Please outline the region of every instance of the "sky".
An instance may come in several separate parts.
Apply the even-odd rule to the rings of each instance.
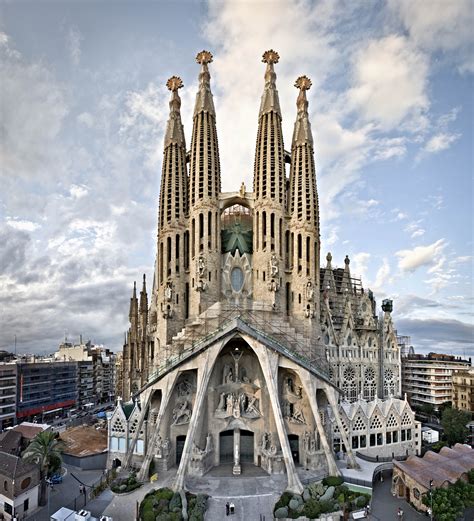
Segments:
[[[183,80],[181,113],[189,146],[199,67],[194,55],[205,48],[214,54],[211,72],[220,148],[223,190],[237,190],[243,180],[250,191],[259,104],[264,82],[263,52],[273,47],[281,56],[275,67],[283,117],[285,148],[290,149],[297,91],[292,84],[303,73],[314,83],[307,95],[314,138],[320,208],[322,265],[327,251],[332,251],[334,265],[342,266],[347,253],[352,274],[360,276],[365,287],[373,290],[380,306],[382,298],[394,299],[394,321],[400,334],[410,335],[416,352],[447,352],[462,356],[474,356],[473,231],[473,52],[474,2],[466,0],[189,1],[36,0],[32,2],[0,0],[0,349],[13,350],[15,334],[18,353],[49,353],[66,337],[77,342],[80,335],[118,351],[122,346],[133,280],[140,281],[143,273],[151,280],[156,249],[156,231],[164,128],[168,114],[167,78],[178,74]]]

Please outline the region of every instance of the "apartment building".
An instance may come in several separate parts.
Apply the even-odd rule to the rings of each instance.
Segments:
[[[462,370],[455,370],[453,373],[453,407],[473,413],[474,413],[474,368],[470,367]]]
[[[428,355],[414,354],[410,354],[402,358],[402,392],[406,394],[412,406],[419,406],[429,404],[437,410],[442,403],[453,401],[453,371],[468,369],[471,365],[471,359],[466,360],[450,355],[434,353],[429,353]]]
[[[36,420],[43,423],[57,415],[63,415],[72,408],[76,407],[78,390],[77,385],[77,365],[73,362],[60,362],[53,359],[43,358],[39,359],[34,358],[27,360],[18,360],[16,364],[17,370],[17,421]]]
[[[115,396],[115,354],[108,349],[101,346],[95,346],[90,341],[83,343],[81,338],[80,343],[76,344],[65,342],[60,345],[57,352],[54,355],[56,360],[69,361],[75,361],[77,364],[78,376],[78,407],[84,409],[102,403],[106,403],[114,400]]]
[[[0,363],[0,431],[15,424],[16,414],[16,363]]]

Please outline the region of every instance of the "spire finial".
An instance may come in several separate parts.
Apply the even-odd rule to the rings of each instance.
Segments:
[[[212,62],[213,60],[213,56],[211,52],[204,50],[203,50],[196,55],[196,62],[202,65],[206,65]]]
[[[181,78],[177,76],[171,76],[167,81],[166,85],[169,90],[173,92],[177,92],[178,90],[179,89],[183,87],[183,83]]]
[[[311,88],[312,84],[311,79],[304,75],[303,76],[299,76],[295,82],[294,86],[300,90],[303,91],[309,90]]]
[[[278,52],[277,52],[272,49],[265,51],[262,56],[262,62],[269,64],[274,64],[279,62],[279,57],[280,59]]]
[[[344,260],[345,265],[348,266],[349,266],[350,262],[349,256],[347,254]]]
[[[210,86],[210,73],[207,65],[213,61],[213,56],[211,52],[204,50],[196,54],[196,62],[201,65],[201,70],[199,76],[199,88],[196,99],[194,114],[194,116],[203,111],[215,116],[215,111]]]
[[[136,281],[134,281],[133,294],[134,297],[136,297]]]

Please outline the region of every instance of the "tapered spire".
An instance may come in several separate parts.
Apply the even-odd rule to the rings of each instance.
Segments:
[[[301,76],[296,80],[295,85],[299,90],[297,101],[297,116],[294,128],[291,153],[290,184],[289,213],[292,218],[315,225],[319,228],[318,196],[317,194],[312,132],[308,114],[308,103],[305,92],[311,88],[311,80],[306,76]]]
[[[281,113],[276,83],[276,76],[273,65],[279,62],[279,54],[273,50],[264,52],[262,61],[266,63],[265,82],[264,92],[261,99],[254,169],[254,189],[256,200],[271,199],[283,206],[285,202],[285,175],[284,152],[281,118]]]
[[[210,83],[210,76],[208,64],[212,62],[212,54],[208,51],[201,51],[196,55],[196,60],[201,66],[199,77],[199,87],[195,102],[190,159],[190,206],[194,205],[201,200],[209,198],[217,201],[221,187],[220,174],[220,165],[215,113]]]
[[[138,315],[138,303],[136,289],[136,282],[134,282],[134,285],[131,299],[130,300],[129,319],[132,324],[134,318],[135,320]]]
[[[143,278],[143,280],[142,289],[140,293],[140,306],[139,308],[141,313],[146,313],[148,310],[147,290],[146,287],[146,276],[144,273]]]
[[[180,113],[181,101],[177,91],[184,85],[179,77],[173,76],[168,80],[166,85],[171,92],[171,98],[169,104],[170,112],[165,135],[160,197],[160,212],[159,225],[161,230],[167,225],[176,224],[184,218],[187,210],[187,181],[185,137]]]

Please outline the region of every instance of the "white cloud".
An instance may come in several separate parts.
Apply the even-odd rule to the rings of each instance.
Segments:
[[[401,250],[396,252],[396,256],[399,257],[398,267],[404,272],[413,272],[423,266],[431,266],[435,265],[439,262],[439,258],[447,244],[445,239],[440,239],[432,244],[425,246],[418,246],[411,250]]]
[[[360,277],[363,282],[366,278],[368,270],[368,264],[372,254],[365,252],[359,252],[351,257],[351,272],[352,274]]]
[[[13,52],[4,36],[3,44],[0,48],[0,62],[2,122],[2,129],[0,141],[0,176],[10,177],[37,178],[41,174],[43,183],[60,174],[62,166],[68,163],[61,147],[57,143],[64,119],[68,112],[68,108],[63,90],[47,68],[40,63],[27,63],[17,52]]]
[[[348,101],[350,105],[357,109],[365,120],[378,122],[383,129],[391,129],[399,125],[407,119],[418,120],[429,107],[429,101],[426,93],[428,69],[428,62],[426,56],[411,45],[405,37],[396,35],[391,35],[386,37],[363,44],[360,49],[355,55],[353,63],[353,79],[354,85],[348,94]]]
[[[78,122],[84,125],[88,128],[92,128],[93,127],[95,122],[95,117],[94,119],[93,115],[88,112],[83,112],[77,116],[77,118]]]
[[[37,223],[31,221],[25,220],[17,220],[7,219],[6,222],[9,226],[17,230],[23,231],[27,231],[31,232],[37,230],[41,225]]]
[[[460,136],[460,134],[439,133],[431,137],[427,142],[423,148],[424,151],[430,153],[434,153],[442,151],[448,149]]]
[[[70,27],[67,37],[67,41],[68,45],[72,63],[76,66],[78,66],[80,62],[81,54],[81,44],[83,37],[79,30],[75,27]]]
[[[381,266],[377,271],[375,280],[372,286],[375,291],[380,291],[387,282],[389,282],[389,277],[391,270],[389,262],[387,258],[384,258]]]
[[[459,69],[463,72],[474,72],[472,49],[474,18],[474,10],[471,0],[390,0],[389,5],[407,28],[410,36],[416,44],[430,51],[440,50],[447,51],[454,51],[451,56],[459,65]]]
[[[73,184],[70,188],[70,194],[73,199],[79,199],[87,195],[89,191],[87,186],[81,185],[77,185]]]
[[[406,226],[404,230],[410,234],[411,238],[415,238],[423,236],[425,234],[426,230],[420,226],[421,221],[413,221]]]

